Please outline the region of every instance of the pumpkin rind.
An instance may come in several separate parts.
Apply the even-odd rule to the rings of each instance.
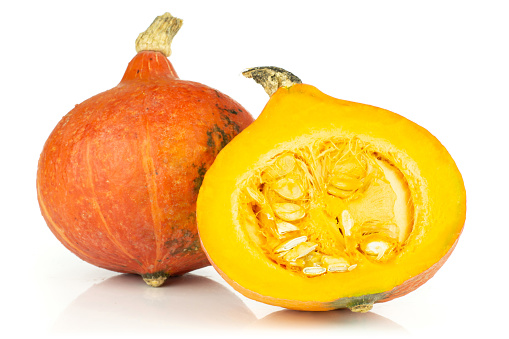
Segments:
[[[220,150],[253,120],[250,114],[234,100],[214,89],[195,82],[180,80],[168,59],[161,52],[140,51],[130,63],[120,84],[81,103],[62,118],[47,140],[40,157],[37,176],[37,193],[42,214],[51,230],[64,245],[82,259],[97,266],[114,271],[141,274],[149,284],[160,285],[168,275],[177,275],[209,265],[200,245],[196,227],[196,198],[205,173]]]
[[[282,87],[272,96],[257,120],[223,149],[207,173],[198,198],[198,226],[202,244],[212,264],[232,286],[249,297],[270,304],[301,310],[326,310],[346,307],[365,312],[370,304],[389,300],[408,293],[429,279],[449,256],[462,230],[465,218],[465,193],[462,178],[453,160],[439,141],[423,128],[392,112],[371,106],[337,99],[324,94],[314,87],[303,84],[296,84],[289,87]],[[360,262],[358,267],[349,273],[307,278],[286,270],[269,261],[251,240],[245,229],[237,220],[238,191],[247,176],[275,154],[313,140],[330,138],[332,136],[355,137],[378,147],[379,152],[392,159],[408,180],[416,205],[414,228],[402,250],[394,260],[383,264],[374,264],[366,260]]]

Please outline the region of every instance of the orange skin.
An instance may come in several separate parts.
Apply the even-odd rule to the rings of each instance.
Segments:
[[[161,52],[141,51],[133,58],[118,86],[84,101],[62,118],[47,140],[40,157],[37,178],[38,199],[42,214],[54,235],[71,251],[83,260],[100,267],[118,272],[160,276],[178,275],[210,264],[201,249],[196,226],[196,199],[204,175],[221,148],[253,121],[252,116],[239,104],[227,96],[207,86],[194,82],[180,80],[169,60]]]

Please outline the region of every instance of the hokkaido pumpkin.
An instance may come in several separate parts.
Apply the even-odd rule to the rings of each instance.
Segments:
[[[199,83],[179,79],[169,59],[171,41],[183,22],[167,13],[156,19],[148,29],[136,39],[137,54],[129,64],[121,81],[116,87],[95,96],[78,105],[62,118],[45,143],[38,165],[37,180],[38,200],[43,217],[53,233],[68,249],[87,262],[109,270],[141,275],[149,285],[160,286],[168,276],[178,275],[210,264],[200,247],[196,226],[196,199],[204,174],[220,150],[239,132],[252,122],[253,118],[243,107],[225,94]]]
[[[290,73],[278,68],[263,67],[247,70],[244,74],[262,84],[271,97],[260,116],[221,151],[206,175],[198,197],[198,227],[202,245],[212,264],[226,281],[246,296],[262,302],[291,309],[320,311],[344,308],[359,312],[369,311],[374,303],[388,301],[411,292],[431,278],[452,253],[464,225],[466,208],[466,195],[461,175],[454,161],[441,143],[425,129],[397,114],[380,108],[333,98],[306,84]]]

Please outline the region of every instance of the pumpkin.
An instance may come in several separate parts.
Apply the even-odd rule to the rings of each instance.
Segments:
[[[196,199],[204,174],[220,150],[239,132],[252,122],[253,118],[241,105],[223,93],[199,83],[180,79],[167,57],[171,54],[170,43],[183,22],[167,13],[156,18],[152,25],[135,40],[137,53],[129,64],[121,81],[116,87],[94,96],[78,105],[62,118],[47,140],[40,156],[37,175],[37,195],[42,214],[51,231],[68,249],[87,262],[109,270],[141,275],[149,285],[160,286],[168,276],[178,275],[210,264],[200,247],[196,226]]]
[[[200,239],[210,261],[223,278],[245,296],[269,304],[297,310],[322,311],[343,308],[358,312],[368,312],[376,302],[385,302],[409,293],[430,279],[449,257],[457,242],[465,221],[466,197],[462,176],[450,155],[441,143],[425,129],[403,117],[387,110],[363,104],[337,99],[323,93],[313,86],[301,83],[300,79],[287,71],[273,67],[248,69],[244,74],[262,84],[271,97],[259,117],[222,150],[205,176],[198,198],[197,216]]]

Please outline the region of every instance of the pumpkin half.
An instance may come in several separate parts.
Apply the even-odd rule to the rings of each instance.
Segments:
[[[151,26],[136,41],[137,53],[129,64],[121,81],[116,87],[95,96],[78,105],[62,118],[45,143],[38,165],[37,180],[38,199],[42,214],[52,232],[68,249],[87,262],[112,271],[140,274],[150,286],[160,286],[167,277],[177,275],[209,265],[208,261],[200,246],[196,225],[196,199],[204,174],[220,150],[241,130],[253,121],[251,115],[238,103],[223,93],[200,83],[179,79],[167,56],[171,54],[170,43],[182,24],[181,20],[166,13],[155,19]]]
[[[411,292],[431,278],[447,259],[454,248],[464,225],[466,209],[466,197],[462,177],[452,158],[439,141],[424,128],[393,112],[368,105],[336,99],[321,92],[315,87],[301,83],[294,75],[279,68],[265,67],[248,70],[244,74],[262,84],[271,97],[260,116],[222,150],[206,174],[199,194],[197,214],[200,239],[209,260],[226,281],[246,296],[262,302],[291,309],[320,311],[345,308],[360,312],[369,311],[374,303],[388,301]]]

